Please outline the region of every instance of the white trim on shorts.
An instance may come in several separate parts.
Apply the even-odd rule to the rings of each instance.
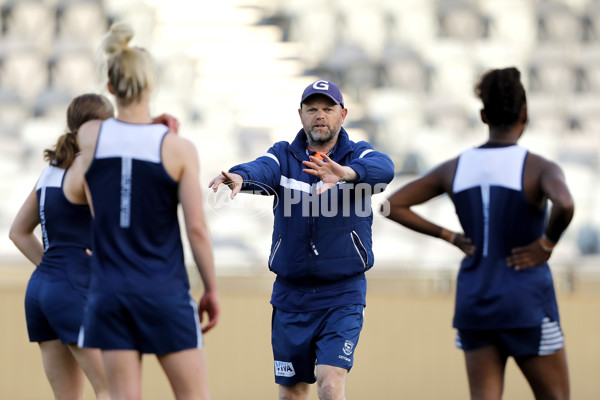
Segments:
[[[455,345],[458,349],[463,350],[462,343],[460,338],[460,334],[458,329],[456,329],[455,341]]]
[[[540,356],[553,354],[555,352],[561,349],[564,345],[564,335],[561,329],[558,321],[552,321],[546,316],[542,321],[540,342],[538,350],[538,355]],[[459,331],[457,328],[455,338],[455,344],[458,349],[463,350]]]
[[[197,348],[201,350],[204,346],[202,330],[198,311],[198,306],[196,302],[193,298],[191,292],[192,291],[188,291],[188,294],[190,298],[190,304],[193,308],[197,334]]]
[[[557,351],[563,347],[564,343],[564,336],[560,327],[558,321],[552,321],[547,317],[545,317],[542,322],[541,328],[542,330],[539,348],[538,355],[548,355],[553,353]]]

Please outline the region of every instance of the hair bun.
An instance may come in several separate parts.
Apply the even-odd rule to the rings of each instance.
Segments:
[[[127,23],[123,22],[115,22],[111,27],[108,33],[104,39],[102,44],[102,48],[104,52],[110,55],[127,48],[134,34],[133,28]]]

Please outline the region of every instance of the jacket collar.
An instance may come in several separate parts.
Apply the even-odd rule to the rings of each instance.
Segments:
[[[342,127],[338,135],[338,139],[334,147],[331,152],[330,157],[335,161],[340,160],[346,156],[349,152],[353,151],[350,139],[344,128]],[[303,129],[301,129],[296,136],[290,146],[290,149],[298,159],[302,160],[305,159],[309,159],[306,153],[307,145],[307,136]]]

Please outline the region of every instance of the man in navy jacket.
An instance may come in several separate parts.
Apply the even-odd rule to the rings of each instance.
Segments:
[[[231,198],[242,190],[259,194],[274,195],[274,227],[268,268],[276,274],[271,301],[273,308],[272,342],[275,364],[275,380],[279,387],[279,399],[307,399],[310,385],[316,381],[319,399],[344,399],[346,376],[353,363],[353,356],[362,326],[366,292],[365,272],[373,266],[371,195],[383,191],[394,175],[394,165],[388,156],[373,149],[369,142],[352,142],[342,126],[347,113],[340,90],[333,82],[319,80],[308,86],[302,94],[299,115],[303,126],[291,144],[284,141],[276,143],[264,154],[253,161],[235,166],[213,179],[209,185],[215,192],[222,182],[232,189]]]

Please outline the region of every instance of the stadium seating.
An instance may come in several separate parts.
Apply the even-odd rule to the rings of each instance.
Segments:
[[[71,97],[85,91],[105,92],[95,57],[99,40],[112,21],[128,20],[136,30],[135,43],[149,48],[158,63],[162,82],[153,102],[153,112],[169,112],[181,119],[183,134],[190,137],[200,150],[203,182],[229,165],[261,155],[275,140],[290,140],[300,126],[296,112],[302,87],[319,77],[332,79],[341,86],[349,111],[346,125],[351,135],[366,138],[395,158],[398,182],[423,172],[462,149],[485,140],[485,128],[479,121],[479,105],[471,90],[478,76],[489,68],[517,65],[527,86],[530,121],[523,143],[547,157],[568,163],[566,173],[574,185],[585,185],[575,190],[579,210],[565,240],[572,245],[561,246],[564,258],[574,256],[573,252],[598,252],[598,245],[578,239],[580,230],[598,232],[600,213],[587,209],[599,203],[600,192],[590,190],[598,176],[598,147],[581,145],[575,138],[597,138],[600,128],[598,97],[600,93],[600,2],[592,0],[405,0],[401,1],[369,0],[326,1],[314,0],[225,0],[217,2],[191,2],[183,0],[2,0],[0,27],[0,144],[15,156],[2,157],[0,176],[3,188],[14,183],[15,163],[29,171],[33,183],[41,158],[41,146],[31,138],[42,137],[47,140],[61,133],[66,105]],[[230,238],[227,231],[215,230],[215,252],[227,266],[252,253],[253,264],[265,263],[264,238],[254,232],[255,224],[250,224]],[[391,247],[377,244],[388,233],[403,238],[403,260],[415,260],[427,242],[378,219],[376,245],[381,260],[390,265],[399,252],[385,253]],[[16,252],[6,241],[8,225],[22,199],[14,198],[0,202],[0,249]],[[448,209],[438,201],[427,208],[439,217]],[[248,203],[248,209],[259,210],[270,207],[262,203]],[[224,218],[209,213],[210,223]]]

